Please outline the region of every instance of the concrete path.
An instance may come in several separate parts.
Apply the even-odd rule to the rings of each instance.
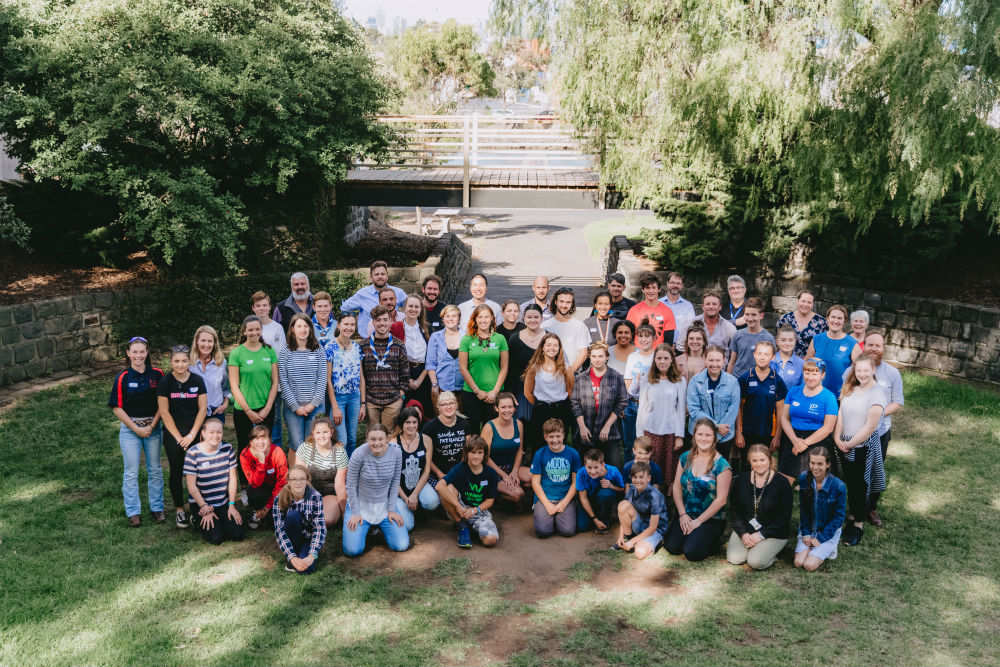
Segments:
[[[600,260],[593,261],[582,230],[590,222],[627,217],[652,216],[650,212],[611,210],[486,209],[466,209],[460,217],[475,217],[481,220],[477,227],[478,236],[461,236],[472,248],[475,261],[473,271],[485,274],[489,279],[488,297],[500,303],[509,297],[521,303],[533,297],[531,286],[536,276],[547,275],[553,290],[565,286],[573,288],[577,299],[577,316],[581,318],[588,316],[594,295],[602,282]]]

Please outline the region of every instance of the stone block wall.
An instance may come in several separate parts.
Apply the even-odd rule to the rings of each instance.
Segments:
[[[134,300],[156,299],[154,287],[141,287],[116,293],[107,292],[89,293],[9,306],[0,306],[0,386],[111,359],[117,355],[111,327],[121,308]],[[444,281],[441,298],[450,301],[465,288],[472,265],[471,249],[453,233],[441,237],[425,262],[420,267],[390,268],[390,282],[410,293],[418,292],[423,278],[433,273],[439,275]]]
[[[870,317],[870,327],[883,333],[886,338],[885,357],[888,361],[976,380],[1000,382],[1000,309],[988,308],[953,301],[907,295],[859,286],[840,286],[808,279],[782,280],[744,275],[748,285],[748,295],[765,298],[769,312],[764,324],[772,326],[778,316],[795,308],[797,295],[801,290],[809,289],[816,297],[815,310],[822,314],[834,303],[842,304],[850,310],[866,310]],[[626,294],[633,298],[642,298],[638,280],[643,272],[625,237],[612,238],[605,258],[617,257],[617,263],[605,261],[605,273],[622,272],[626,278]],[[700,296],[707,290],[718,290],[725,296],[725,276],[686,275],[684,296],[693,302],[700,313]],[[668,272],[656,272],[664,283]]]
[[[365,206],[350,206],[346,208],[346,220],[344,224],[344,240],[348,245],[352,246],[359,242],[367,234],[370,224],[370,219],[371,213],[369,207]]]

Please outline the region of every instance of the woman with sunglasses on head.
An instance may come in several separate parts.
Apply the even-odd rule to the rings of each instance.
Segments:
[[[165,523],[164,509],[162,468],[160,458],[161,433],[157,394],[157,390],[164,373],[148,361],[149,347],[145,337],[133,337],[125,348],[130,365],[115,378],[108,404],[121,423],[119,430],[119,442],[124,462],[123,484],[122,488],[127,518],[130,526],[137,527],[141,525],[141,504],[138,486],[138,472],[141,453],[145,455],[147,472],[148,500],[151,513],[157,523]]]
[[[175,523],[180,528],[189,528],[190,520],[185,510],[186,500],[183,481],[183,465],[188,447],[196,441],[207,413],[207,396],[206,387],[202,377],[190,371],[190,349],[185,345],[179,345],[172,348],[170,357],[171,371],[163,377],[157,390],[159,412],[164,423],[163,444],[169,463],[169,488],[176,511]]]
[[[232,396],[229,383],[227,366],[216,331],[212,326],[204,325],[196,330],[190,351],[189,366],[191,373],[200,376],[204,382],[207,399],[206,413],[208,417],[224,420]]]

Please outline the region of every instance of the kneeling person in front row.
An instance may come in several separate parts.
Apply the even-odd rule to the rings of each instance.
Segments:
[[[288,473],[288,483],[280,491],[272,510],[275,534],[278,545],[286,559],[286,570],[304,574],[312,573],[315,569],[319,553],[323,546],[327,534],[323,498],[321,494],[311,486],[311,479],[307,468],[302,465],[293,465]]]
[[[223,442],[223,426],[221,420],[209,419],[204,422],[201,432],[202,440],[188,449],[183,467],[190,498],[192,516],[197,520],[204,539],[213,544],[220,544],[227,539],[238,541],[243,539],[245,530],[241,516],[235,507],[237,483],[236,466],[236,456],[231,444]]]
[[[614,548],[632,552],[641,560],[654,553],[662,543],[668,528],[668,519],[666,499],[661,492],[652,486],[650,466],[643,462],[635,462],[631,469],[631,483],[626,494],[626,499],[617,505],[620,525],[618,539]]]
[[[584,456],[584,467],[577,472],[576,481],[576,488],[579,494],[579,501],[577,511],[577,531],[582,532],[594,528],[597,534],[608,533],[613,512],[624,491],[625,484],[620,471],[614,466],[605,464],[603,451],[595,447],[588,450]]]
[[[847,506],[847,491],[845,483],[830,473],[832,456],[826,448],[816,447],[809,451],[809,469],[799,476],[800,494],[800,524],[794,560],[795,567],[801,567],[808,571],[815,571],[828,559],[836,559]]]
[[[498,474],[484,463],[489,455],[489,446],[481,436],[468,436],[462,454],[462,461],[449,471],[437,488],[442,504],[458,530],[458,547],[471,548],[470,528],[475,530],[484,546],[491,547],[497,543],[499,534],[489,509],[494,504],[499,482]]]
[[[771,456],[769,447],[762,444],[753,444],[747,454],[750,470],[735,478],[730,496],[730,510],[733,529],[727,548],[727,558],[730,563],[738,565],[746,563],[756,570],[766,569],[775,563],[778,556],[787,543],[793,505],[792,489],[783,475],[771,470]]]
[[[581,466],[581,460],[578,452],[564,444],[565,432],[563,422],[555,417],[543,422],[542,429],[547,446],[539,449],[534,455],[530,469],[532,488],[535,492],[534,517],[534,528],[538,537],[545,538],[557,532],[564,537],[571,537],[576,533],[575,475]]]

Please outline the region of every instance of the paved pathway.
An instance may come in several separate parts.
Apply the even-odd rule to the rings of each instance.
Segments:
[[[602,283],[600,262],[592,259],[582,231],[589,222],[625,217],[651,215],[647,212],[610,210],[486,209],[467,209],[461,217],[478,217],[481,221],[477,227],[478,237],[461,237],[472,246],[475,260],[473,271],[483,273],[489,277],[489,297],[498,302],[511,298],[523,303],[532,297],[531,285],[537,275],[548,275],[553,290],[563,286],[573,287],[577,298],[577,316],[582,318],[588,315],[594,294]]]

